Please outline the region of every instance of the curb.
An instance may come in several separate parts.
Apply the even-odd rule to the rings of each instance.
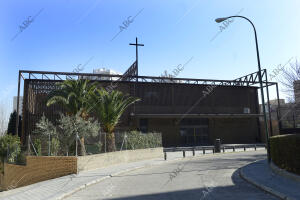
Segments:
[[[135,170],[149,166],[147,165],[144,166],[136,167],[120,171],[113,174],[111,174],[108,176],[102,177],[98,179],[91,181],[72,190],[68,192],[66,192],[58,197],[54,198],[56,200],[61,200],[69,196],[70,196],[75,193],[88,187],[89,186],[93,185],[100,182],[104,180],[123,173]]]
[[[243,167],[239,169],[239,173],[240,177],[249,183],[266,192],[279,198],[283,200],[296,200],[296,199],[289,197],[282,193],[272,189],[272,188],[269,187],[259,183],[255,181],[251,178],[246,175],[245,175]],[[259,162],[257,161],[253,162],[252,164],[256,162]]]

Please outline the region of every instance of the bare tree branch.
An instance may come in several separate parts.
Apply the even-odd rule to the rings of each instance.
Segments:
[[[295,81],[300,81],[300,66],[297,60],[297,58],[294,63],[289,62],[289,64],[290,66],[286,68],[282,68],[282,73],[280,78],[276,80],[279,81],[281,83],[284,88],[282,91],[287,95],[288,102],[295,102],[295,98],[298,99],[299,99],[300,95],[300,82],[299,85],[299,91],[294,92],[294,90],[295,84],[294,86]]]

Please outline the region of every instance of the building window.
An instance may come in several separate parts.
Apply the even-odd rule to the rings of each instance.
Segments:
[[[148,131],[148,119],[140,119],[139,124],[140,131],[143,133],[147,133]]]

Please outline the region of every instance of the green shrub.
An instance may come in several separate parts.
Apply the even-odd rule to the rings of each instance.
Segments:
[[[289,135],[284,135],[274,136],[270,138],[270,148],[271,158],[272,160],[277,166],[290,172],[295,173],[300,175],[300,135],[295,135],[291,134]]]
[[[56,138],[52,138],[51,141],[51,146],[50,148],[51,152],[51,156],[57,156],[60,148],[60,143],[58,139]]]
[[[26,154],[28,153],[24,152],[20,152],[20,153],[17,158],[16,160],[16,164],[25,165],[26,163]]]
[[[101,153],[102,144],[99,142],[94,144],[85,145],[86,151],[88,154],[97,154]]]
[[[116,146],[119,151],[123,143],[123,147],[122,148],[123,150],[126,149],[130,150],[139,149],[154,148],[163,146],[162,145],[162,140],[161,135],[162,134],[153,132],[154,133],[144,133],[146,134],[136,131],[132,131],[128,132],[120,134],[116,134]],[[123,142],[126,133],[126,140]]]
[[[42,144],[40,139],[38,138],[36,138],[33,143],[34,145],[35,151],[36,149],[37,156],[42,156]]]
[[[2,162],[4,163],[5,160],[9,162],[15,162],[17,157],[20,153],[21,151],[20,144],[20,140],[18,136],[14,136],[8,134],[1,137],[0,138],[0,157]]]

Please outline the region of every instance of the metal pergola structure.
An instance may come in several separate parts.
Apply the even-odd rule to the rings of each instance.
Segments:
[[[20,109],[19,104],[21,78],[24,81],[29,79],[57,81],[72,80],[85,79],[89,77],[92,80],[115,82],[130,82],[153,83],[184,84],[209,85],[222,86],[228,86],[251,87],[259,87],[258,71],[233,80],[225,80],[205,79],[183,78],[162,77],[148,76],[137,76],[137,67],[135,61],[131,66],[123,75],[110,75],[106,74],[86,73],[64,72],[37,71],[23,70],[19,70],[18,83],[17,114],[18,117]],[[278,108],[280,108],[278,86],[278,82],[268,82],[267,74],[267,70],[265,68],[261,71],[263,83],[263,88],[266,88],[267,96],[267,105],[270,111],[269,94],[269,87],[275,85],[277,94]],[[273,134],[271,116],[271,114],[269,111],[269,120],[271,132],[271,136]],[[278,109],[277,118],[280,119],[280,109]],[[16,124],[17,128],[19,124],[19,118],[17,117]],[[18,132],[18,128],[16,129]]]

